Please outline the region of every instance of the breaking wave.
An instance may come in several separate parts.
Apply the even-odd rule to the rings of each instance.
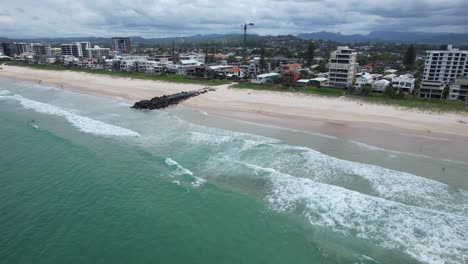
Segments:
[[[59,107],[25,98],[20,95],[14,95],[12,96],[1,96],[4,98],[11,99],[19,101],[24,108],[33,110],[40,113],[59,116],[63,117],[75,127],[83,132],[101,136],[128,136],[132,137],[141,136],[137,132],[124,128],[116,126],[86,117],[75,114],[65,110]]]
[[[328,228],[355,237],[365,239],[389,249],[398,249],[419,260],[426,263],[444,263],[448,260],[459,263],[468,257],[468,236],[466,232],[468,228],[468,218],[463,216],[404,204],[364,194],[337,186],[320,183],[306,178],[300,178],[285,174],[272,169],[245,163],[247,167],[253,169],[254,173],[264,175],[270,180],[271,188],[265,199],[273,210],[301,213],[310,223]]]
[[[207,181],[203,179],[194,175],[193,172],[185,168],[172,159],[170,158],[166,158],[165,161],[166,164],[171,167],[175,167],[176,168],[172,173],[172,177],[178,176],[187,175],[191,176],[194,180],[190,183],[192,187],[197,188],[201,186]],[[178,181],[178,182],[180,186],[180,181]]]

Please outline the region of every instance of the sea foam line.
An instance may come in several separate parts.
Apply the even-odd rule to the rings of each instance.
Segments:
[[[96,120],[86,117],[74,114],[59,107],[25,98],[20,95],[16,94],[12,96],[1,96],[2,98],[11,99],[19,101],[24,108],[33,110],[40,113],[59,116],[63,117],[76,128],[83,132],[101,136],[125,136],[136,137],[141,135],[134,131],[124,128],[105,123],[101,121]]]
[[[388,169],[373,165],[344,160],[329,156],[309,148],[279,144],[265,144],[254,149],[255,152],[261,151],[263,155],[254,155],[249,158],[249,163],[264,167],[269,167],[281,172],[300,177],[305,177],[317,182],[326,183],[346,182],[352,176],[357,176],[367,181],[373,190],[370,194],[386,199],[426,208],[459,214],[464,216],[468,215],[468,191],[457,189],[446,184],[436,181],[404,172]]]
[[[272,210],[283,211],[293,211],[302,208],[302,213],[312,224],[326,227],[345,234],[368,240],[389,249],[401,249],[411,256],[425,263],[445,263],[450,262],[459,263],[468,258],[468,233],[468,218],[454,214],[446,213],[404,204],[377,197],[367,195],[336,186],[315,182],[310,179],[295,177],[272,169],[244,163],[249,168],[253,169],[254,173],[263,175],[269,178],[271,183],[271,191],[265,198]]]
[[[12,93],[8,90],[6,90],[0,89],[0,95],[5,95],[10,94]]]
[[[206,180],[201,178],[194,175],[193,172],[187,169],[182,166],[177,162],[170,158],[167,158],[166,157],[165,162],[168,166],[172,166],[176,167],[176,169],[173,173],[173,177],[174,176],[188,175],[194,178],[194,180],[195,181],[191,182],[192,187],[197,188],[206,183]]]

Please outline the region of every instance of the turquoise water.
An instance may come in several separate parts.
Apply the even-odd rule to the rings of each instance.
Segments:
[[[361,144],[325,136],[243,123],[225,123],[225,129],[217,128],[223,121],[206,115],[178,108],[168,111],[136,111],[112,99],[79,94],[0,78],[0,263],[466,263],[468,256],[468,197],[467,185],[468,164],[382,150]],[[207,119],[216,124],[210,126],[194,125],[189,119]]]

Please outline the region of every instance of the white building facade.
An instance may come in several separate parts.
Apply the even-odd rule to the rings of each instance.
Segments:
[[[359,90],[361,89],[363,85],[370,84],[374,83],[373,82],[373,78],[372,75],[368,74],[369,73],[365,73],[360,76],[356,78],[355,86],[354,84],[355,89]]]
[[[329,85],[335,87],[344,88],[351,87],[353,83],[354,76],[356,72],[356,64],[357,52],[354,50],[346,46],[339,46],[335,52],[334,50],[331,54],[329,64]]]
[[[459,100],[463,101],[468,102],[468,77],[457,77],[453,85],[452,83],[450,86],[449,94],[447,99],[452,100]]]
[[[460,50],[452,47],[452,45],[448,45],[445,50],[434,50],[426,51],[426,58],[424,71],[422,80],[427,81],[438,81],[446,84],[454,82],[458,76],[463,76],[468,77],[468,51],[464,50]]]
[[[402,91],[406,93],[412,93],[415,87],[415,78],[412,77],[407,75],[400,75],[400,76],[392,78],[392,85],[394,89],[397,89]]]

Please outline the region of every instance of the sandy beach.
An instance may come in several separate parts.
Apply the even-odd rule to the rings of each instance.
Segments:
[[[382,148],[464,161],[468,160],[466,153],[468,146],[468,125],[459,121],[468,121],[468,116],[454,113],[430,113],[414,110],[402,109],[392,106],[372,104],[343,98],[330,98],[321,96],[240,89],[233,89],[226,85],[216,86],[217,90],[191,99],[183,103],[184,107],[206,112],[211,115],[276,126],[347,138]],[[113,77],[68,71],[49,71],[3,65],[0,71],[0,77],[12,78],[29,81],[90,94],[109,96],[128,102],[184,91],[199,89],[205,86],[194,84],[181,84],[155,81]]]

